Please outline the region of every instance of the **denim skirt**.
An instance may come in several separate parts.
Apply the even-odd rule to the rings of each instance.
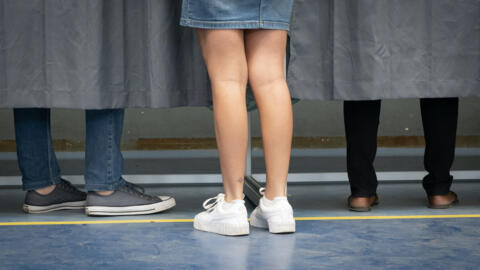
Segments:
[[[182,11],[180,25],[195,28],[218,29],[272,29],[289,30],[290,19],[294,0],[183,0],[182,5]]]

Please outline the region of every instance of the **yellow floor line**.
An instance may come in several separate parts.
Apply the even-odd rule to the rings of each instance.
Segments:
[[[93,220],[71,221],[53,221],[31,222],[6,222],[0,223],[0,226],[14,226],[35,225],[72,225],[95,224],[117,224],[140,223],[170,223],[189,222],[193,222],[193,219],[147,219],[143,220]]]
[[[437,219],[460,218],[480,218],[480,214],[465,214],[461,215],[414,215],[392,216],[350,216],[328,217],[298,217],[294,220],[304,221],[305,220],[309,221],[322,220],[381,220],[404,219]]]
[[[75,225],[98,224],[120,224],[143,223],[172,223],[193,222],[193,219],[147,219],[143,220],[93,220],[71,221],[51,221],[29,222],[0,222],[0,226],[20,226],[43,225]],[[480,218],[480,214],[465,214],[461,215],[415,215],[393,216],[349,216],[327,217],[296,217],[295,220],[300,221],[317,221],[340,220],[391,220],[414,219],[439,219],[462,218]]]

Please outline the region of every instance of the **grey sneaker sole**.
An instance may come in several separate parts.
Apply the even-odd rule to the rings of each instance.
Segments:
[[[174,198],[170,198],[168,199],[154,204],[133,206],[119,207],[97,206],[87,206],[85,209],[85,213],[90,216],[110,216],[133,215],[138,215],[151,214],[161,212],[169,209],[175,207],[176,203]]]
[[[86,201],[77,201],[75,202],[68,202],[57,204],[50,205],[46,206],[36,206],[25,204],[23,206],[23,211],[27,213],[35,214],[39,213],[43,213],[60,210],[69,210],[80,209],[84,209],[86,205]]]

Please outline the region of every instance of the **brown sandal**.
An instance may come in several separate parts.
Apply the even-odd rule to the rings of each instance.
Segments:
[[[434,196],[428,196],[428,207],[432,209],[447,209],[456,204],[459,202],[458,197],[456,193],[452,191],[451,191],[446,195],[452,195],[454,196],[454,200],[451,202],[447,204],[436,204],[432,203],[432,197]]]
[[[370,205],[364,206],[353,206],[351,203],[351,198],[357,198],[353,196],[349,196],[348,199],[348,206],[350,211],[361,212],[368,212],[372,210],[370,209],[374,206],[379,204],[379,199],[378,195],[375,195],[368,198],[374,197],[376,197],[375,198]]]

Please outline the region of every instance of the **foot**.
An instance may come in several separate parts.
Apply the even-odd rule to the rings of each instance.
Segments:
[[[95,192],[89,192],[87,198],[87,205],[85,209],[86,214],[92,216],[109,216],[132,215],[139,215],[157,213],[170,209],[176,205],[174,198],[167,196],[152,196],[145,194],[144,189],[141,187],[127,182],[127,184],[117,189],[109,195],[102,195]]]
[[[277,197],[272,200],[269,200],[264,196],[260,200],[258,206],[254,210],[251,215],[250,220],[250,224],[255,227],[264,228],[268,228],[269,232],[274,233],[291,233],[295,232],[295,221],[293,215],[293,210],[286,197]],[[260,193],[264,195],[264,188],[260,188]]]
[[[247,211],[246,209],[244,200],[234,200],[228,203],[225,200],[225,195],[221,193],[215,197],[207,200],[203,203],[203,207],[207,210],[196,215],[194,219],[194,228],[198,230],[215,233],[223,235],[236,236],[249,234],[249,227]]]
[[[456,193],[451,191],[448,194],[444,195],[442,195],[428,196],[428,203],[429,201],[428,207],[434,209],[446,209],[459,202],[458,197]]]
[[[59,210],[70,209],[83,209],[86,204],[86,193],[79,190],[69,182],[63,179],[55,186],[52,191],[46,194],[41,194],[34,190],[28,191],[26,194],[23,209],[26,213],[42,213]]]
[[[379,203],[379,199],[377,195],[372,195],[374,196],[366,197],[360,197],[350,196],[348,199],[348,204],[349,210],[357,212],[367,212],[371,210],[372,206],[378,205]]]

